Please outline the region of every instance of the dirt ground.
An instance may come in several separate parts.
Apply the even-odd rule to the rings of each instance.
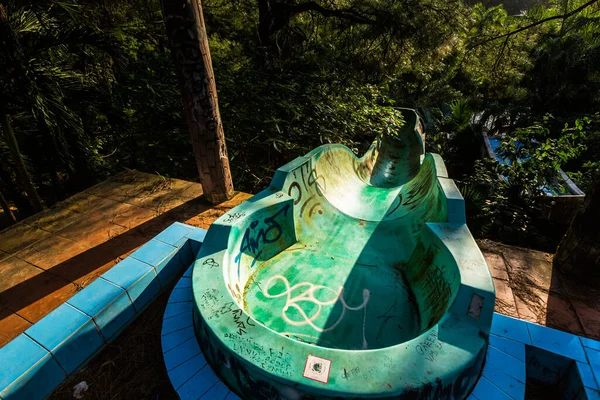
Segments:
[[[49,399],[54,400],[65,399],[73,400],[73,387],[84,380],[87,384],[89,389],[84,393],[83,399],[89,400],[146,399],[159,400],[174,399],[178,398],[170,383],[165,367],[161,347],[161,336],[162,318],[172,287],[165,290],[115,341],[110,344],[81,369],[72,375],[56,389]]]

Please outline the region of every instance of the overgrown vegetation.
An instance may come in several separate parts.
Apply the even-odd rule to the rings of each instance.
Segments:
[[[489,159],[475,161],[472,173],[461,182],[463,191],[469,210],[470,226],[478,235],[502,239],[503,241],[518,244],[527,244],[551,250],[564,232],[564,226],[555,226],[557,221],[546,221],[545,217],[550,207],[547,194],[568,194],[560,183],[559,168],[580,156],[585,147],[583,140],[590,126],[590,119],[576,120],[574,127],[565,125],[558,136],[554,135],[549,127],[554,119],[548,114],[543,120],[525,128],[517,128],[512,132],[503,135],[498,151],[504,162],[496,162]]]
[[[600,163],[600,66],[600,10],[598,1],[556,0],[529,8],[525,14],[509,15],[501,6],[468,5],[459,0],[327,0],[311,2],[296,0],[203,0],[203,4],[235,187],[253,193],[266,186],[276,168],[322,143],[341,142],[361,154],[397,106],[419,108],[428,118],[428,150],[441,153],[468,200],[472,225],[478,235],[518,241],[545,231],[537,216],[542,185],[561,167],[586,191]],[[3,123],[0,144],[0,191],[24,215],[38,208],[34,191],[47,206],[126,167],[173,177],[195,180],[196,171],[158,0],[117,1],[61,0],[0,0],[0,111]],[[528,160],[506,166],[475,161],[482,155],[480,134],[483,129],[504,135],[503,150],[508,158]],[[495,123],[483,126],[492,115]],[[16,149],[8,130],[14,133]]]

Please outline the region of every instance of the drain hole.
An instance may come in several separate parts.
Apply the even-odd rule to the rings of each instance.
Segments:
[[[583,384],[575,361],[571,359],[537,348],[526,346],[526,387],[525,400],[571,399],[586,398]]]

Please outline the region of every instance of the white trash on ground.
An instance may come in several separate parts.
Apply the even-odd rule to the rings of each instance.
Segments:
[[[73,397],[76,399],[82,399],[84,396],[84,392],[88,390],[88,385],[86,381],[82,381],[73,387]]]

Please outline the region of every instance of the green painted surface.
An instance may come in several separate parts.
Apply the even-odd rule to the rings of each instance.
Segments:
[[[346,397],[395,398],[463,398],[471,391],[483,364],[495,298],[492,280],[484,260],[465,224],[464,202],[452,180],[448,179],[441,157],[423,153],[416,114],[403,110],[407,123],[401,130],[378,139],[364,157],[357,159],[345,146],[324,145],[279,169],[269,188],[224,215],[211,226],[193,270],[196,334],[209,361],[229,386],[241,395],[253,398]]]

